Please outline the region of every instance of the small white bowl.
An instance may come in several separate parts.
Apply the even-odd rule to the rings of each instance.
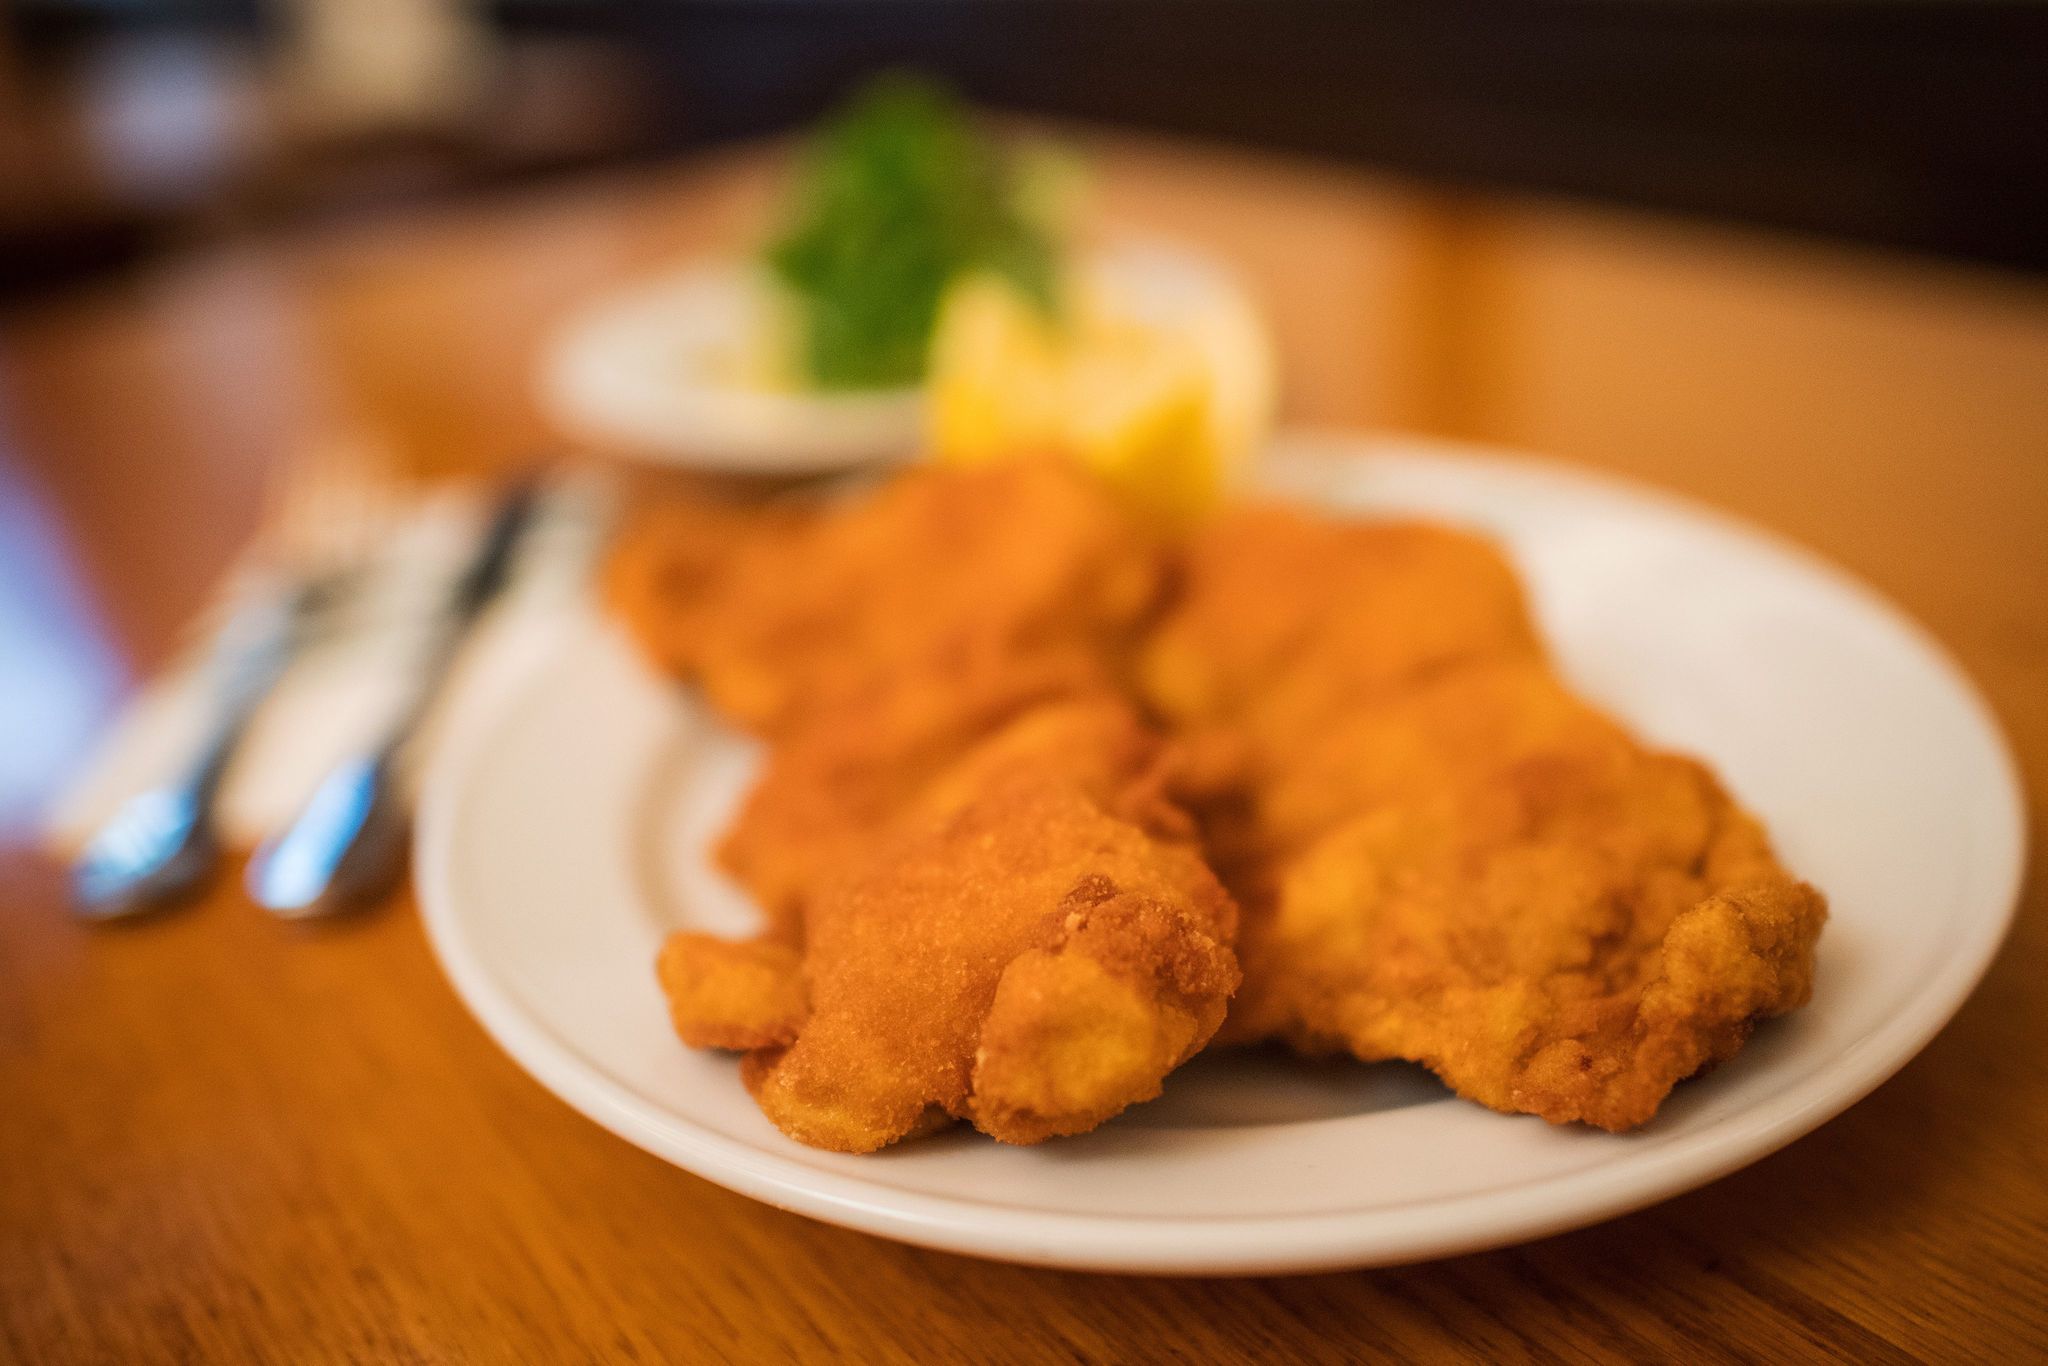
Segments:
[[[626,288],[578,313],[557,335],[543,357],[540,380],[543,408],[567,436],[649,462],[732,473],[794,475],[904,459],[916,451],[923,428],[923,390],[915,387],[824,393],[748,388],[721,377],[722,359],[744,349],[763,323],[769,289],[756,271],[736,260],[707,260]]]
[[[923,386],[831,392],[750,388],[731,381],[732,358],[757,343],[773,305],[772,288],[758,268],[731,258],[710,259],[636,283],[576,314],[548,346],[540,376],[542,404],[556,426],[571,438],[647,462],[734,474],[801,475],[909,459],[919,450],[926,431]],[[1201,252],[1163,239],[1118,232],[1083,252],[1082,271],[1135,319],[1167,327],[1209,320],[1200,333],[1239,362],[1232,421],[1242,427],[1241,445],[1258,445],[1270,423],[1273,387],[1271,347],[1252,301],[1230,271]]]

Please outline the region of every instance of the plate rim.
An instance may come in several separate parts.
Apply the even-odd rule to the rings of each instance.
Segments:
[[[593,361],[678,296],[693,290],[743,290],[761,271],[743,256],[712,250],[612,284],[556,318],[535,360],[534,383],[549,426],[650,467],[697,471],[710,475],[785,477],[822,474],[890,463],[915,446],[928,399],[923,383],[837,390],[752,390],[683,377],[660,389],[635,388],[633,404],[622,406],[611,398],[593,402],[584,378]]]
[[[1539,456],[1404,434],[1295,430],[1277,436],[1268,458],[1274,465],[1311,461],[1444,460],[1619,494],[1749,541],[1846,591],[1931,663],[1970,718],[1997,770],[2002,829],[1992,833],[1992,854],[2006,854],[1993,912],[1970,922],[1944,962],[1885,1023],[1849,1046],[1829,1083],[1766,1100],[1656,1154],[1545,1178],[1521,1187],[1370,1211],[1344,1210],[1272,1216],[1094,1216],[1010,1208],[881,1185],[861,1176],[827,1171],[699,1126],[656,1106],[559,1038],[491,974],[470,941],[453,884],[462,777],[506,716],[544,675],[544,656],[505,668],[494,694],[463,714],[429,760],[421,790],[414,861],[418,903],[435,957],[462,1001],[500,1048],[558,1099],[620,1138],[729,1190],[826,1222],[941,1250],[1034,1265],[1148,1274],[1284,1274],[1409,1263],[1516,1243],[1612,1219],[1704,1185],[1770,1155],[1848,1109],[1902,1069],[1948,1024],[1982,979],[2011,930],[2025,869],[2028,831],[2019,765],[1996,714],[1939,638],[1876,589],[1813,549],[1731,513],[1638,480]],[[586,606],[573,619],[594,624],[599,616]]]

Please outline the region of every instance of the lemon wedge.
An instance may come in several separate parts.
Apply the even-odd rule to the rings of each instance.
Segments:
[[[1056,453],[1081,462],[1163,519],[1182,522],[1200,514],[1240,475],[1270,426],[1273,390],[1271,349],[1254,311],[1227,279],[1201,259],[1152,245],[1098,253],[1063,283],[1062,307],[1050,314],[1006,279],[992,275],[967,276],[950,288],[939,313],[928,379],[930,447],[942,463],[972,464],[1030,454]]]

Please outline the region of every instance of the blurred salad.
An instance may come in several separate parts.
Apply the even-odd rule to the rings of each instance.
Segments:
[[[766,264],[789,298],[789,327],[800,374],[812,387],[833,390],[914,386],[924,379],[934,326],[949,285],[970,274],[1002,278],[1039,307],[1052,307],[1060,253],[1047,179],[1057,175],[1047,157],[1015,153],[987,134],[964,105],[941,88],[910,77],[894,76],[873,83],[818,131],[806,155],[781,229],[766,248]]]

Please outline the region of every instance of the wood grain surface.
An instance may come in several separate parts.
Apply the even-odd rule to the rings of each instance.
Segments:
[[[2014,933],[1981,989],[1926,1052],[1868,1100],[1794,1147],[1695,1193],[1596,1228],[1507,1250],[1403,1269],[1266,1280],[1120,1279],[1007,1267],[894,1245],[759,1206],[650,1158],[569,1112],[495,1050],[440,978],[408,902],[344,924],[288,927],[223,893],[179,916],[96,930],[66,918],[60,874],[18,820],[0,857],[0,1359],[28,1361],[1161,1360],[1332,1358],[2013,1360],[2048,1352],[2048,913],[2038,852]],[[2041,282],[1545,203],[1473,201],[1293,164],[1097,137],[1098,192],[1107,217],[1185,234],[1235,261],[1275,322],[1294,421],[1413,427],[1522,445],[1642,477],[1756,518],[1835,557],[1916,613],[1980,682],[2020,753],[2036,826],[2048,780],[2048,291]],[[203,254],[0,323],[1,588],[4,662],[81,696],[157,667],[256,518],[262,472],[301,444],[342,429],[376,434],[425,475],[525,458],[550,440],[527,383],[538,338],[591,290],[694,250],[740,240],[770,201],[773,149]],[[76,751],[15,743],[8,792],[51,789]]]

